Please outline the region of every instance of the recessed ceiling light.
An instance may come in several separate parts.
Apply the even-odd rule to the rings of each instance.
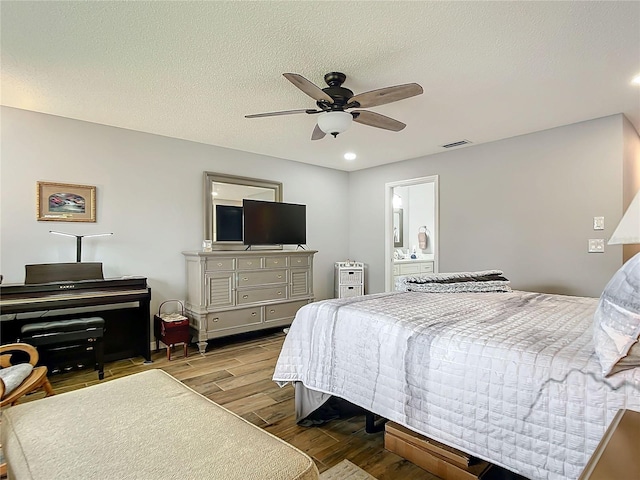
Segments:
[[[355,153],[351,152],[348,152],[344,154],[344,159],[347,160],[355,160],[357,156]]]
[[[637,75],[633,78],[631,83],[638,85],[640,85],[640,74],[638,75]]]

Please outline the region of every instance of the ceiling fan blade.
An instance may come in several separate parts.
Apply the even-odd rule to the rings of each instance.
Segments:
[[[326,134],[319,128],[318,124],[316,124],[311,137],[311,140],[318,140],[324,138]]]
[[[387,104],[407,98],[422,94],[423,90],[419,84],[415,83],[393,86],[375,90],[356,95],[349,100],[349,103],[358,102],[360,107],[365,108]]]
[[[363,110],[356,110],[351,112],[354,118],[354,121],[366,125],[397,132],[405,128],[407,125],[394,119],[377,113]]]
[[[306,94],[317,101],[323,101],[333,105],[334,102],[333,98],[326,93],[319,87],[302,76],[294,73],[285,73],[282,75],[291,82],[298,88]]]
[[[245,118],[255,118],[285,115],[303,113],[309,113],[307,114],[317,113],[321,113],[321,110],[315,111],[317,110],[301,109],[296,109],[298,110],[293,110],[273,112],[263,113],[257,114],[245,115]]]

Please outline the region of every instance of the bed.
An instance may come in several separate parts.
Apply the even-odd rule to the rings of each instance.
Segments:
[[[296,386],[297,417],[304,417],[333,395],[418,432],[532,479],[577,479],[618,409],[640,410],[640,368],[634,367],[603,378],[602,368],[593,346],[594,315],[599,299],[514,291],[459,293],[431,293],[408,291],[322,301],[306,305],[298,313],[285,340],[272,378],[281,385],[291,382]]]

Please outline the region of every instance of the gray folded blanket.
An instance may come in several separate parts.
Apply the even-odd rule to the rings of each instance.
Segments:
[[[401,291],[416,291],[434,293],[486,292],[510,292],[509,280],[503,276],[503,272],[499,270],[486,270],[488,271],[441,273],[399,277],[396,283],[396,290]]]

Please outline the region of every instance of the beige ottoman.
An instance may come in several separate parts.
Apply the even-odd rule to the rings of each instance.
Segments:
[[[3,450],[8,463],[9,478],[46,480],[57,479],[133,479],[137,480],[176,479],[266,480],[271,479],[318,479],[318,471],[312,459],[301,451],[250,423],[192,390],[163,371],[155,369],[105,383],[8,408],[4,411],[1,425]]]

